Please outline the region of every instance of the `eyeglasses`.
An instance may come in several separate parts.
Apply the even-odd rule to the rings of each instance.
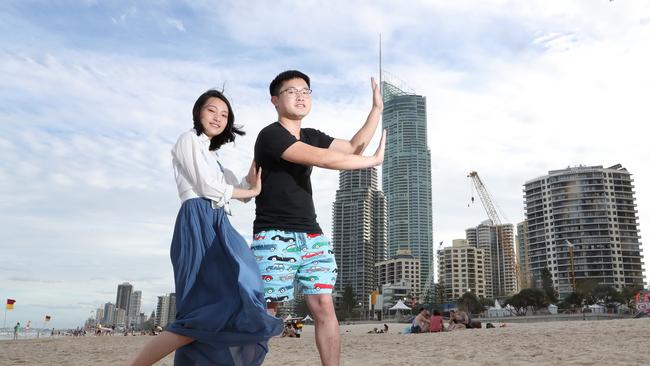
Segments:
[[[308,88],[304,88],[300,90],[296,88],[291,87],[289,88],[279,92],[278,94],[286,93],[289,96],[296,98],[300,96],[304,98],[309,98],[312,92],[312,90]]]

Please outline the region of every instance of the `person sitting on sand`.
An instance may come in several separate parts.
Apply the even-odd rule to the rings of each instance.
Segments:
[[[414,319],[411,328],[411,333],[421,333],[429,329],[428,311],[424,308],[420,308],[418,314]]]
[[[432,317],[431,315],[430,321],[429,332],[439,332],[444,331],[444,322],[440,312],[438,309],[434,309]]]
[[[389,328],[387,324],[382,325],[384,326],[384,332],[387,333]]]
[[[461,311],[450,310],[450,320],[448,328],[449,331],[455,330],[468,329],[469,319],[466,313]]]

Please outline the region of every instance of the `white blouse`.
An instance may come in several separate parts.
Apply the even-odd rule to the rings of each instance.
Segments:
[[[179,196],[182,202],[192,198],[203,197],[212,200],[212,208],[224,207],[225,213],[230,214],[229,202],[232,196],[234,187],[249,189],[250,185],[243,178],[240,183],[232,171],[221,167],[217,160],[217,153],[209,150],[210,140],[205,134],[197,135],[195,130],[191,129],[180,136],[172,151],[172,159]]]

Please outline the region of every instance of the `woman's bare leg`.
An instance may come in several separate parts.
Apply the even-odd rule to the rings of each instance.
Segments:
[[[192,342],[192,338],[180,335],[167,331],[163,331],[152,340],[126,363],[127,366],[150,366],[175,350]]]

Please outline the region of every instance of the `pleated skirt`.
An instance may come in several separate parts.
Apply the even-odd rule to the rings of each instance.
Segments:
[[[209,199],[195,198],[183,202],[176,221],[170,253],[174,271],[176,294],[176,320],[167,327],[168,331],[193,338],[195,341],[177,350],[175,356],[175,366],[232,365],[261,365],[268,351],[268,339],[282,333],[283,321],[267,314],[260,274],[254,256],[242,236],[232,227],[223,208],[213,209]]]

